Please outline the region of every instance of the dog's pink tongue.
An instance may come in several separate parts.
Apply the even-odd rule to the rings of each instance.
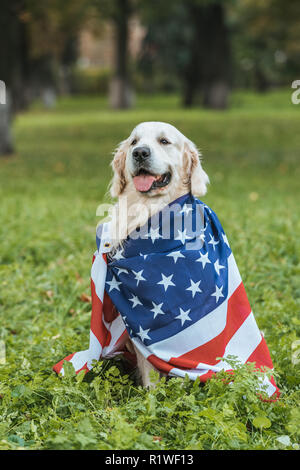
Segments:
[[[155,176],[148,174],[140,174],[142,175],[135,176],[133,179],[133,180],[135,187],[138,191],[145,192],[149,190],[151,188],[152,184],[155,180],[156,179]]]

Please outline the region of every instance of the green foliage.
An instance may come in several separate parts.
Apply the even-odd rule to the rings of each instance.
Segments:
[[[142,19],[147,28],[144,44],[139,60],[139,71],[143,78],[144,90],[168,91],[176,89],[180,92],[186,85],[189,90],[194,86],[194,77],[197,76],[197,85],[201,93],[201,83],[207,74],[210,67],[213,67],[205,88],[218,76],[227,82],[229,77],[233,87],[253,89],[263,92],[272,87],[290,84],[299,77],[300,49],[300,3],[296,0],[290,0],[287,7],[286,0],[166,0],[162,2],[155,0],[142,0],[140,10]],[[224,11],[224,26],[228,34],[228,42],[230,54],[226,55],[225,64],[219,71],[220,64],[224,59],[225,53],[223,49],[224,35],[214,51],[218,37],[222,30],[215,29],[218,18],[217,6],[222,7]],[[213,18],[211,24],[208,13],[213,10]],[[199,95],[194,104],[201,102]],[[193,49],[195,43],[198,48]],[[191,63],[191,69],[187,66]]]
[[[0,160],[1,225],[0,230],[0,338],[6,345],[6,364],[0,365],[0,449],[299,449],[300,412],[299,365],[296,354],[299,335],[299,241],[296,235],[299,228],[298,188],[299,184],[298,154],[300,145],[298,107],[290,104],[290,90],[262,97],[241,93],[234,95],[230,112],[219,113],[179,109],[176,97],[141,97],[135,111],[111,112],[103,98],[64,98],[56,109],[47,112],[36,107],[28,114],[19,116],[14,128],[18,153],[13,158]],[[153,390],[145,390],[136,385],[126,365],[121,359],[99,362],[90,374],[76,376],[71,365],[65,377],[57,377],[51,366],[67,354],[89,347],[90,304],[79,300],[83,292],[89,294],[90,263],[95,247],[96,207],[104,199],[111,174],[109,166],[112,151],[137,123],[145,120],[161,120],[173,123],[202,149],[204,160],[203,164],[212,181],[205,200],[219,215],[232,247],[259,327],[263,330],[274,364],[277,382],[282,391],[281,400],[275,403],[262,402],[256,394],[257,375],[248,364],[238,368],[233,378],[223,371],[204,385],[184,379],[162,379]]]
[[[95,68],[81,69],[77,67],[74,67],[70,79],[72,91],[73,94],[101,94],[99,95],[107,94],[109,89],[109,83],[112,74],[110,70],[101,68]]]
[[[266,0],[262,2],[258,0],[244,0],[232,2],[229,6],[228,11],[232,33],[231,37],[235,62],[234,68],[235,82],[238,86],[247,86],[264,92],[268,87],[285,83],[291,83],[299,73],[299,67],[300,49],[299,45],[300,35],[300,4],[295,0],[290,1],[288,7],[284,0]]]

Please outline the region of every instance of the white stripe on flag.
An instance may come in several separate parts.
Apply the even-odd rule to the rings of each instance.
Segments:
[[[175,368],[174,368],[169,371],[168,376],[180,377],[184,378],[187,373],[188,375],[191,380],[196,380],[198,376],[199,377],[208,373],[211,369],[212,368],[202,369],[190,369],[186,370]]]
[[[265,392],[270,398],[275,392],[276,390],[276,388],[270,381],[266,375],[263,381],[260,381],[262,382],[258,384],[258,390]]]
[[[104,347],[102,352],[102,356],[104,357],[108,357],[111,353],[115,351],[116,347],[118,347],[118,345],[116,344],[126,328],[125,327],[124,322],[120,314],[110,323],[105,322],[104,318],[103,317],[103,321],[107,329],[110,331],[111,335],[111,340],[108,346]]]
[[[72,363],[76,372],[82,368],[88,360],[89,355],[89,351],[87,348],[87,350],[76,352],[69,362]],[[64,377],[64,369],[62,368],[60,372]]]
[[[241,278],[236,263],[232,254],[228,258],[228,295],[222,304],[204,317],[199,320],[192,325],[184,329],[175,335],[164,340],[160,341],[148,346],[149,351],[161,359],[167,362],[173,357],[178,357],[206,343],[211,340],[222,332],[226,326],[227,314],[228,300],[240,284],[241,282]],[[174,351],[176,351],[176,356],[174,356]]]
[[[253,313],[251,312],[244,322],[231,338],[227,345],[225,349],[224,358],[229,355],[236,356],[239,361],[244,364],[262,340],[262,336],[257,326]],[[224,360],[217,364],[218,368],[227,370],[231,368],[228,363]]]
[[[227,299],[229,299],[240,284],[241,284],[242,280],[233,254],[231,253],[229,257],[228,258],[228,294]]]
[[[91,329],[90,331],[90,341],[88,353],[88,361],[87,365],[89,369],[93,366],[92,365],[93,360],[99,360],[102,352],[102,347],[99,341]]]
[[[196,380],[197,377],[200,377],[208,373],[210,370],[214,372],[219,372],[221,369],[215,366],[214,367],[210,367],[206,369],[193,369],[183,370],[176,368],[171,369],[168,374],[168,376],[180,377],[184,378],[187,373],[191,380]],[[262,380],[259,379],[257,387],[257,391],[263,391],[270,397],[276,392],[276,388],[265,375],[265,378]],[[223,367],[223,369],[228,370],[232,370],[232,367],[227,364],[227,367]],[[225,363],[222,364],[225,365]]]
[[[103,302],[104,292],[104,288],[106,279],[107,269],[107,265],[103,258],[102,254],[98,254],[96,253],[94,261],[91,270],[91,277],[94,283],[95,287],[96,293],[99,299]]]
[[[145,359],[146,358],[152,354],[149,347],[146,347],[139,338],[135,337],[131,338],[132,341],[136,347],[142,355]]]

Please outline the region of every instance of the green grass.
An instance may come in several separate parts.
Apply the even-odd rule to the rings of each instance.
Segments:
[[[300,141],[299,124],[300,106],[290,105],[290,89],[259,96],[249,93],[235,93],[232,98],[232,108],[224,113],[197,109],[181,110],[177,96],[140,97],[134,110],[119,112],[109,111],[105,98],[63,98],[54,110],[46,111],[37,103],[29,113],[18,116],[14,128],[17,152],[12,158],[0,159],[0,313],[1,317],[0,338],[6,345],[6,364],[0,365],[0,449],[292,449],[299,448],[299,364],[295,363],[300,322],[299,317],[299,162]],[[134,125],[145,120],[163,120],[175,125],[202,149],[205,168],[212,180],[208,194],[203,200],[217,212],[230,241],[259,327],[263,330],[275,367],[277,382],[283,393],[279,403],[265,403],[258,399],[254,391],[255,380],[246,367],[239,369],[233,387],[226,386],[220,376],[203,386],[175,378],[150,391],[137,387],[128,376],[121,361],[103,361],[89,377],[76,379],[71,372],[64,378],[59,378],[51,370],[53,364],[68,354],[89,347],[90,304],[80,301],[81,293],[88,293],[91,258],[95,248],[96,211],[98,204],[107,199],[106,192],[111,175],[109,165],[113,149],[128,135]]]

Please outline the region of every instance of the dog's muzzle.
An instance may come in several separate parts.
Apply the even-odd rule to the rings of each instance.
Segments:
[[[145,146],[140,146],[142,147],[137,147],[133,150],[132,154],[134,161],[137,165],[141,165],[147,161],[151,155],[151,152],[149,147]]]
[[[147,193],[153,190],[162,188],[168,185],[171,179],[171,173],[167,172],[163,174],[158,175],[153,172],[151,166],[151,149],[147,146],[140,146],[133,149],[132,153],[132,157],[134,165],[135,171],[134,170],[133,180],[136,190],[143,193]]]

